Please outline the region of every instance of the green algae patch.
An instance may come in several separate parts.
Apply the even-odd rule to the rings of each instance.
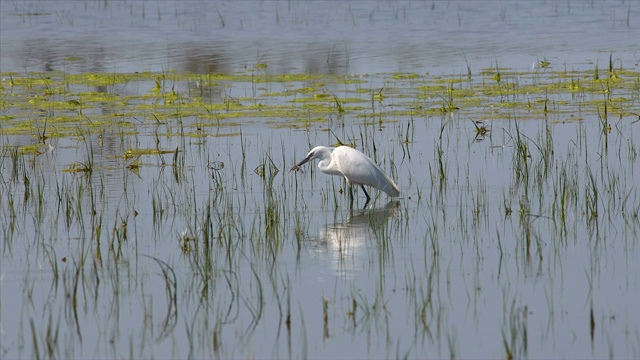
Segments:
[[[47,145],[40,143],[38,144],[18,146],[17,149],[17,154],[20,155],[36,155],[36,156],[44,154],[49,151],[53,149],[51,145]]]
[[[398,80],[416,79],[420,77],[420,75],[413,73],[396,73],[398,74],[393,74],[393,79]]]
[[[77,173],[87,173],[93,171],[92,167],[87,164],[82,163],[78,162],[75,162],[65,167],[61,170],[62,172]]]
[[[581,112],[581,117],[606,115],[628,116],[639,112],[640,74],[636,68],[620,68],[607,71],[596,68],[585,71],[554,71],[552,66],[525,71],[520,71],[499,67],[484,69],[476,73],[441,75],[398,73],[366,75],[282,74],[268,73],[268,64],[258,64],[244,73],[183,74],[175,72],[103,73],[69,74],[57,72],[16,74],[10,73],[0,74],[0,136],[28,135],[33,138],[81,138],[85,133],[116,132],[120,136],[162,134],[173,136],[185,133],[176,130],[175,126],[201,129],[246,126],[309,128],[325,122],[327,118],[377,118],[376,122],[394,122],[412,118],[440,116],[444,113],[457,113],[475,118],[502,119],[506,110],[515,118],[544,118],[556,114],[559,119],[573,112]],[[156,148],[136,153],[127,153],[126,157],[145,155],[158,155]],[[175,129],[158,131],[157,126],[167,126]],[[193,136],[211,136],[195,132]]]
[[[243,134],[240,132],[232,132],[228,133],[220,133],[209,135],[209,136],[217,138],[228,137],[235,137],[240,136]]]
[[[174,154],[177,150],[167,150],[157,149],[131,149],[124,152],[123,157],[125,159],[137,158],[141,156],[151,156],[167,154]]]

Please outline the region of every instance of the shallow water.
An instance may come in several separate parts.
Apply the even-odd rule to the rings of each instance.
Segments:
[[[3,358],[63,357],[76,358],[132,357],[379,358],[401,357],[636,358],[640,356],[638,216],[640,201],[637,184],[639,123],[638,4],[627,2],[374,2],[260,2],[248,13],[243,3],[165,2],[23,2],[1,3],[1,89],[0,166],[2,243],[0,349]],[[298,173],[287,172],[313,145],[334,145],[340,140],[366,152],[399,184],[403,195],[396,201],[372,189],[373,203],[365,209],[362,193],[351,210],[343,181],[307,165]]]
[[[272,73],[366,74],[384,72],[432,72],[465,73],[468,64],[474,70],[500,65],[521,70],[547,58],[557,67],[568,66],[572,69],[591,68],[594,62],[606,63],[610,51],[626,66],[639,61],[638,30],[639,6],[631,1],[497,2],[422,1],[333,3],[320,1],[256,2],[251,3],[184,1],[135,2],[71,1],[65,2],[14,1],[3,2],[0,23],[0,71],[130,72],[175,70],[196,73],[241,71],[258,63],[268,64]]]

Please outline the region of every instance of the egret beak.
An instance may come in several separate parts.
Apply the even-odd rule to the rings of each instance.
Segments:
[[[301,161],[297,164],[293,166],[290,170],[290,172],[300,170],[300,167],[309,161],[313,156],[313,154],[311,153],[309,154],[308,154],[306,158]]]

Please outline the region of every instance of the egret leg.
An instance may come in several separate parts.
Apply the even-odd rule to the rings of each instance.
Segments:
[[[364,207],[366,207],[370,201],[370,197],[368,193],[366,191],[363,185],[360,185],[362,190],[363,191],[365,195],[367,200],[366,201]]]
[[[354,199],[352,186],[348,185],[347,185],[349,189],[348,191],[349,191],[350,204],[350,208],[353,208],[353,201]]]

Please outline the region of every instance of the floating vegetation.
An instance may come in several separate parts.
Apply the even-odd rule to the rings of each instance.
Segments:
[[[75,136],[77,126],[122,131],[126,128],[138,132],[148,126],[179,121],[184,131],[190,133],[195,130],[244,125],[254,122],[267,123],[279,128],[285,126],[296,127],[334,116],[354,116],[364,120],[374,117],[392,119],[405,116],[434,116],[442,112],[456,111],[484,121],[504,118],[504,111],[517,111],[518,118],[522,120],[539,117],[542,113],[564,122],[576,114],[586,115],[605,112],[615,118],[630,116],[637,101],[639,72],[633,70],[611,67],[607,76],[602,76],[603,70],[587,71],[554,71],[548,64],[543,71],[523,72],[497,67],[485,69],[471,79],[457,75],[432,77],[420,74],[401,74],[375,75],[385,83],[384,90],[370,87],[371,76],[264,74],[224,74],[194,75],[173,73],[99,74],[76,75],[57,73],[23,75],[15,74],[0,74],[4,81],[0,94],[3,106],[2,131],[3,135],[32,135],[47,126],[49,137]],[[272,91],[276,88],[288,89],[284,91]],[[109,109],[108,114],[99,109]]]
[[[123,157],[124,159],[137,158],[144,155],[150,156],[151,155],[173,154],[177,152],[177,150],[171,150],[151,149],[130,149],[125,151]]]
[[[518,71],[497,65],[480,71],[446,75],[415,74],[333,75],[277,74],[262,61],[237,74],[185,74],[173,72],[120,74],[0,73],[0,213],[3,301],[2,323],[13,325],[3,332],[0,351],[7,357],[92,357],[98,347],[100,357],[150,358],[162,353],[181,358],[290,357],[474,357],[638,357],[639,320],[632,300],[640,296],[637,280],[640,197],[637,185],[640,100],[639,71],[612,65],[583,71],[560,70],[544,58],[530,71]],[[321,176],[313,166],[295,176],[285,171],[314,146],[344,144],[361,149],[398,183],[403,197],[397,202],[378,195],[362,210],[365,198],[356,196],[352,207],[342,178]],[[24,308],[6,312],[5,293],[17,298]]]

